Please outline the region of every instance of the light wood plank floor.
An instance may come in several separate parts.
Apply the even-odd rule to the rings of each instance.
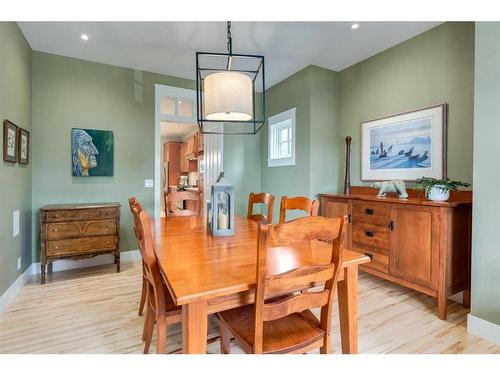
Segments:
[[[34,277],[22,290],[4,313],[0,315],[0,353],[142,353],[143,347],[141,336],[143,320],[137,313],[141,282],[141,263],[123,263],[121,274],[115,274],[113,266],[102,266],[80,270],[59,272],[50,277],[46,285],[39,285],[39,277]],[[359,348],[361,353],[500,353],[500,348],[466,332],[466,315],[468,311],[454,301],[450,303],[448,321],[441,321],[436,316],[436,301],[424,295],[379,279],[364,273],[360,273],[359,294]],[[173,325],[168,332],[168,350],[173,351],[180,348],[182,338],[180,325]],[[333,346],[334,353],[340,353],[338,314],[334,311]],[[218,335],[218,326],[216,318],[210,318],[210,336]],[[208,353],[219,353],[219,341],[208,345]],[[233,353],[241,353],[240,349],[233,344]],[[153,342],[151,352],[156,350]]]

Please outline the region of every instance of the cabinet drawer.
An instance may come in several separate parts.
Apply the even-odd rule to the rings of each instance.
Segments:
[[[372,224],[373,225],[388,226],[389,222],[390,214],[390,208],[388,204],[380,203],[375,203],[359,201],[352,201],[352,220],[353,224],[362,223]]]
[[[84,221],[79,221],[60,223],[55,223],[47,224],[47,228],[46,237],[48,240],[52,240],[68,238],[81,237],[105,235],[112,235],[117,232],[116,221],[114,219],[110,220]]]
[[[114,207],[108,208],[89,209],[69,210],[64,210],[48,211],[46,214],[46,222],[59,222],[81,220],[93,220],[98,219],[113,218],[118,216],[118,208]]]
[[[352,241],[353,245],[359,243],[363,245],[367,245],[371,247],[375,247],[383,249],[389,249],[389,235],[388,228],[384,227],[369,225],[352,225]]]
[[[388,273],[389,263],[389,256],[373,250],[371,249],[365,249],[357,247],[353,247],[352,249],[357,252],[361,253],[370,257],[371,261],[367,263],[362,264],[362,266],[376,270],[384,273]]]
[[[66,256],[86,254],[96,253],[100,252],[113,250],[116,248],[117,240],[117,236],[101,236],[97,237],[89,237],[79,238],[48,241],[46,250],[48,256]]]

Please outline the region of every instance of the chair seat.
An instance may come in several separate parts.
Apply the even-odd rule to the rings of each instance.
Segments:
[[[300,313],[295,313],[276,320],[264,322],[263,337],[263,353],[301,352],[302,348],[310,347],[310,350],[321,346],[324,336],[324,332],[319,326],[319,321],[310,310],[306,310]],[[227,326],[234,336],[241,341],[246,351],[250,351],[253,345],[254,337],[254,306],[253,304],[218,313],[221,319]],[[314,346],[315,342],[319,345]]]

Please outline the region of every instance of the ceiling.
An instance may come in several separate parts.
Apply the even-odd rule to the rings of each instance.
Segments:
[[[194,124],[181,123],[177,123],[161,121],[160,124],[160,133],[161,137],[167,137],[171,140],[184,140],[187,136],[196,132],[198,128],[198,125]]]
[[[103,63],[191,79],[195,76],[195,52],[226,52],[226,22],[18,22],[33,50],[46,52]],[[264,55],[266,60],[266,87],[271,86],[303,68],[311,64],[339,71],[440,24],[440,22],[362,22],[358,29],[352,31],[350,22],[232,22],[233,52]],[[85,32],[90,39],[83,41],[79,36]]]

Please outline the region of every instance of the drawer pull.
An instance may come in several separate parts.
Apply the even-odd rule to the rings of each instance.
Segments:
[[[60,214],[55,214],[55,218],[59,218],[60,216]]]
[[[365,214],[369,215],[373,215],[374,214],[374,210],[370,208],[365,208]]]
[[[59,246],[57,245],[56,244],[55,249],[59,249]]]
[[[56,228],[54,228],[53,231],[56,232],[59,230]]]
[[[365,236],[370,237],[374,237],[374,232],[372,231],[365,230]]]
[[[106,215],[110,215],[110,211],[106,211],[105,214]]]
[[[108,224],[107,223],[106,228],[110,228],[110,225]]]
[[[368,256],[370,259],[371,260],[373,260],[373,254],[372,254],[365,252],[364,255]]]

